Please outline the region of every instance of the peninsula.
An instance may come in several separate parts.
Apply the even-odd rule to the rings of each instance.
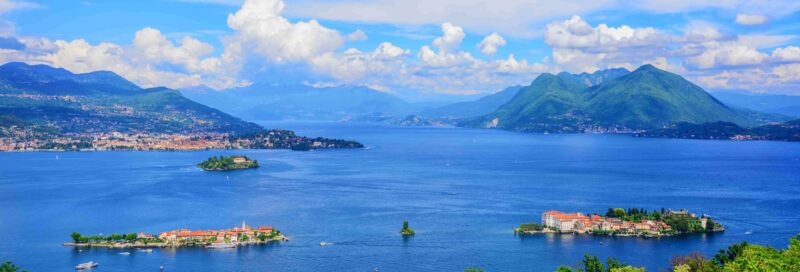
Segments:
[[[85,236],[73,231],[71,235],[73,242],[64,243],[65,246],[124,248],[187,247],[230,248],[246,245],[266,244],[275,241],[289,241],[282,233],[271,226],[260,226],[254,229],[243,222],[241,227],[221,230],[196,230],[182,229],[163,232],[157,235],[144,233],[114,234],[107,236],[99,235]]]
[[[559,234],[584,234],[618,236],[633,236],[656,237],[693,233],[708,233],[724,231],[724,227],[707,216],[698,216],[686,210],[665,210],[649,212],[643,209],[632,208],[627,210],[620,208],[610,208],[604,217],[597,214],[587,215],[580,213],[566,213],[559,211],[550,211],[542,213],[541,223],[526,223],[515,229],[516,233],[527,234],[554,233]]]
[[[200,168],[207,171],[226,171],[246,169],[255,168],[259,167],[258,161],[252,160],[245,156],[238,156],[218,157],[214,156],[196,165]]]

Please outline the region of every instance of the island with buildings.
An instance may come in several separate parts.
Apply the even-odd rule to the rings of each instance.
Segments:
[[[243,222],[241,226],[222,230],[196,230],[182,229],[163,232],[156,235],[144,233],[112,234],[107,236],[99,235],[85,236],[75,232],[71,233],[72,242],[64,243],[64,246],[89,247],[130,248],[187,247],[232,248],[247,245],[267,244],[276,241],[285,241],[289,240],[279,231],[271,226],[260,226],[256,228],[248,226]]]
[[[541,223],[526,223],[515,229],[515,233],[526,234],[552,233],[557,234],[584,234],[618,236],[627,236],[658,237],[692,233],[710,233],[724,231],[724,226],[716,222],[710,217],[704,215],[699,216],[686,210],[667,210],[663,209],[649,212],[647,210],[634,208],[629,209],[615,208],[610,208],[605,215],[576,213],[566,213],[559,211],[552,211],[544,212],[541,217]]]
[[[260,167],[257,160],[252,160],[245,156],[219,156],[221,157],[214,156],[196,165],[200,168],[207,171],[227,171],[245,169],[256,168]]]

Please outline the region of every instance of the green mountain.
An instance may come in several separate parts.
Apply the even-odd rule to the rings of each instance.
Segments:
[[[41,65],[31,65],[15,62],[0,66],[0,114],[6,122],[11,122],[42,126],[61,132],[78,132],[83,133],[115,131],[120,132],[142,132],[165,133],[206,132],[246,133],[262,130],[260,126],[242,120],[185,98],[177,91],[165,88],[142,89],[129,81],[111,72],[104,71],[81,74],[74,74],[64,69]]]
[[[752,126],[758,124],[754,114],[733,109],[725,105],[694,84],[675,74],[661,70],[651,65],[645,65],[632,72],[616,71],[606,73],[617,77],[590,77],[563,73],[557,75],[542,74],[529,86],[522,88],[515,97],[492,113],[463,123],[467,126],[490,127],[521,131],[548,132],[581,132],[585,130],[624,129],[648,129],[662,127],[678,122],[701,123],[720,121],[732,122],[744,126]],[[601,84],[587,87],[596,82]]]

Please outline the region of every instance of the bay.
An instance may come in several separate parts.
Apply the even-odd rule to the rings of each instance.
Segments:
[[[559,265],[577,265],[585,252],[654,270],[665,269],[671,256],[697,251],[710,256],[721,248],[740,241],[786,247],[789,238],[800,231],[800,144],[780,142],[745,142],[634,138],[623,135],[548,135],[456,128],[412,128],[370,123],[270,122],[262,125],[295,130],[298,134],[358,140],[368,147],[360,150],[323,150],[303,152],[280,150],[235,150],[187,152],[0,152],[0,261],[9,260],[29,271],[70,271],[78,262],[99,261],[98,271],[156,271],[163,265],[166,271],[374,271],[459,271],[474,264],[490,271],[552,271]],[[515,236],[512,229],[523,222],[539,222],[541,212],[555,209],[569,212],[602,213],[609,207],[662,208],[684,208],[712,216],[727,227],[726,233],[653,239],[576,236]],[[61,245],[73,231],[89,234],[143,231],[153,233],[181,228],[220,229],[239,225],[244,221],[249,225],[274,225],[291,239],[287,242],[227,250],[191,249],[156,249],[151,253],[114,249],[90,249],[79,251]],[[231,172],[204,172],[194,165],[213,155],[243,154],[260,161],[261,169]],[[418,234],[406,240],[397,233],[405,219]],[[321,247],[319,242],[330,242],[331,246]]]

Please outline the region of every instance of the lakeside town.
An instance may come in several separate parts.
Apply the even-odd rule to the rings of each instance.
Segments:
[[[275,241],[289,241],[279,230],[269,226],[260,226],[255,228],[248,226],[243,222],[241,226],[220,230],[195,230],[183,229],[166,231],[156,235],[142,232],[138,233],[103,235],[84,236],[76,232],[71,233],[72,242],[64,243],[65,246],[88,247],[133,248],[184,247],[230,248],[246,245],[265,244]]]
[[[23,129],[14,127],[6,128],[0,127],[0,151],[105,151],[118,150],[189,151],[215,149],[285,149],[300,150],[348,148],[359,148],[363,147],[360,143],[346,140],[297,136],[293,131],[276,129],[243,135],[233,135],[225,133],[202,132],[177,134],[134,132],[125,133],[117,132],[75,133],[55,133],[27,128]]]
[[[529,234],[551,233],[560,234],[585,234],[600,235],[658,237],[692,233],[706,233],[721,232],[725,230],[724,226],[716,222],[710,217],[704,215],[699,216],[684,209],[679,210],[663,209],[650,212],[643,209],[632,208],[627,210],[620,208],[610,208],[604,216],[596,214],[587,215],[582,213],[567,213],[553,210],[542,213],[541,218],[541,223],[526,223],[515,229],[516,233]]]

